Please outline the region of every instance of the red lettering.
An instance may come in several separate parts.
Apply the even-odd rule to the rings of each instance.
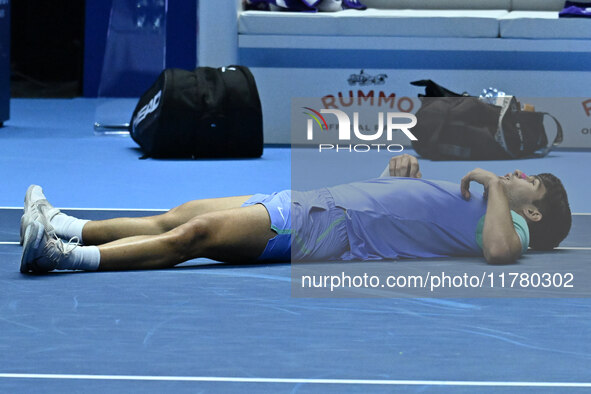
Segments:
[[[374,104],[374,91],[369,91],[367,95],[365,95],[363,91],[359,90],[358,91],[358,105],[360,106],[362,105],[362,101],[367,101],[369,100],[371,106],[375,105]]]
[[[353,97],[353,92],[351,91],[349,91],[349,97],[350,99],[346,104],[343,100],[343,96],[341,92],[338,93],[339,99],[340,102],[343,107],[348,107],[352,105],[354,100]]]
[[[325,96],[321,99],[323,104],[323,108],[327,109],[331,108],[338,109],[338,108],[335,104],[335,97],[332,95],[329,95]]]
[[[388,96],[387,97],[383,91],[380,91],[379,96],[378,102],[378,106],[381,106],[383,101],[385,103],[390,102],[390,108],[394,108],[396,94],[394,93],[393,93]]]
[[[582,103],[584,109],[587,116],[591,116],[591,99],[584,101]]]
[[[394,109],[396,105],[396,94],[392,93],[388,95],[383,91],[379,91],[377,106],[384,106],[389,105],[390,109]],[[360,106],[367,102],[370,106],[374,106],[376,94],[374,90],[371,90],[366,93],[361,90],[357,90],[357,104]],[[355,102],[354,92],[349,89],[347,98],[344,92],[338,92],[338,101],[341,107],[351,107]],[[402,112],[411,112],[414,107],[414,102],[409,97],[402,97],[398,102],[398,110]],[[330,108],[339,109],[335,95],[325,95],[321,100],[323,104],[323,108],[329,109]],[[591,111],[591,100],[589,100],[589,111]]]
[[[410,113],[412,110],[414,106],[414,103],[410,98],[406,97],[402,97],[398,102],[397,108],[398,106],[399,111],[404,112]],[[403,108],[403,103],[406,102],[408,103],[408,107],[407,108]]]

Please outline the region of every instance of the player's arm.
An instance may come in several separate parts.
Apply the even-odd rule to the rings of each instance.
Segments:
[[[504,188],[499,179],[499,177],[492,173],[481,169],[475,169],[467,174],[461,181],[461,191],[464,198],[470,199],[469,185],[472,180],[483,185],[488,198],[482,237],[483,249],[484,257],[489,264],[509,264],[513,263],[520,257],[522,250],[520,238],[515,230],[510,211],[508,200],[505,193]]]
[[[391,158],[388,164],[380,176],[381,177],[395,176],[400,177],[421,178],[422,174],[421,174],[418,161],[416,157],[406,154],[402,154],[404,155],[396,156]]]

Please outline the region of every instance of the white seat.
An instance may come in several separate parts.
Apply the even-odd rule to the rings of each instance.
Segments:
[[[591,20],[583,18],[558,18],[558,12],[552,11],[513,11],[500,18],[500,32],[501,38],[536,39],[591,39]]]
[[[315,36],[375,36],[386,37],[390,36],[407,37],[441,37],[494,38],[499,36],[499,24],[498,19],[507,14],[506,10],[385,10],[369,9],[364,11],[348,10],[332,13],[311,13],[248,11],[241,13],[239,19],[239,34]]]
[[[438,9],[469,9],[474,10],[485,9],[494,10],[503,9],[507,10],[511,9],[511,0],[394,0],[361,0],[367,7],[383,9],[429,9],[433,10]],[[534,0],[538,2],[543,0]]]

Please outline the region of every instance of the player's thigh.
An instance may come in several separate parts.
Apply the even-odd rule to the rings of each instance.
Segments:
[[[252,196],[250,194],[245,196],[225,197],[219,198],[195,200],[190,201],[172,209],[163,215],[159,219],[168,229],[172,229],[193,219],[194,217],[217,211],[238,208]]]
[[[262,254],[269,240],[277,235],[272,229],[269,215],[265,207],[259,203],[251,206],[213,212],[201,218],[207,219],[208,227],[208,255],[223,261],[239,261],[247,259],[256,259]]]

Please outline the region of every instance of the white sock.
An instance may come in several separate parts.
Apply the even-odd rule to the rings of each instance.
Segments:
[[[84,226],[89,220],[78,219],[60,212],[51,219],[50,223],[54,228],[58,236],[63,239],[68,240],[76,236],[82,244],[83,243],[82,230]]]
[[[78,246],[71,251],[60,263],[56,268],[63,271],[64,269],[71,270],[98,271],[100,261],[100,252],[98,246]]]

